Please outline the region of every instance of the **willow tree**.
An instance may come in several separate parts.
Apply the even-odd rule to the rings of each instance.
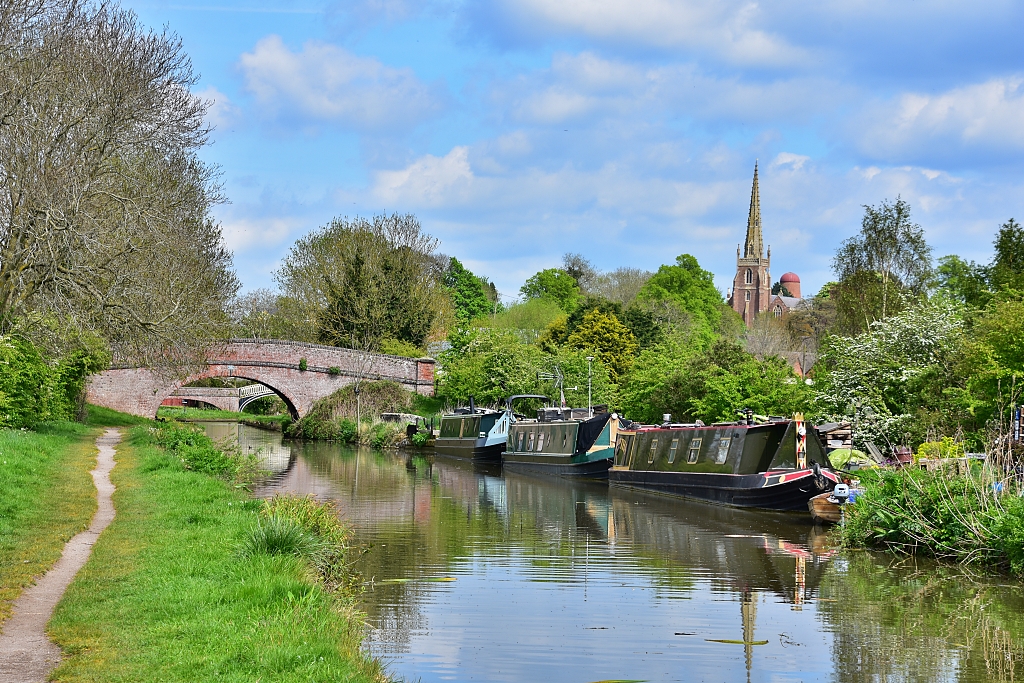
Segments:
[[[10,0],[0,4],[0,332],[52,332],[58,342],[83,331],[103,337],[124,360],[155,362],[200,350],[223,329],[225,304],[237,289],[229,252],[223,249],[220,228],[210,216],[210,208],[220,197],[214,170],[200,162],[196,153],[207,141],[209,130],[204,121],[207,104],[189,92],[197,79],[176,35],[142,28],[134,14],[109,3],[92,4],[75,0]]]

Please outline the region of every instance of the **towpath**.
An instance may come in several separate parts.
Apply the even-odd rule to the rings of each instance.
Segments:
[[[12,617],[3,625],[3,632],[0,636],[0,683],[34,683],[46,681],[49,673],[61,660],[61,650],[46,637],[45,628],[56,605],[75,576],[88,559],[98,537],[114,518],[115,514],[112,499],[114,487],[110,479],[110,473],[114,466],[115,447],[121,437],[119,430],[110,429],[97,439],[98,453],[97,463],[91,474],[98,492],[98,509],[88,529],[76,535],[66,544],[59,560],[36,584],[26,589],[14,604]]]

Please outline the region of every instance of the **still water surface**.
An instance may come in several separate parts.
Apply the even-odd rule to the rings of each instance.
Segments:
[[[611,679],[666,681],[1005,681],[1024,679],[1024,590],[1003,578],[968,577],[958,571],[866,553],[834,553],[822,532],[801,515],[754,513],[631,491],[596,483],[527,476],[440,457],[377,452],[320,443],[282,443],[280,435],[233,424],[207,426],[215,438],[237,438],[242,449],[261,453],[273,473],[256,493],[295,492],[335,501],[366,549],[357,566],[368,585],[362,599],[369,625],[366,649],[386,661],[391,672],[410,681],[546,681],[587,682]]]

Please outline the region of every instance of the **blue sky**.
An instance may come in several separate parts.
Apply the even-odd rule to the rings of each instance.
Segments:
[[[808,294],[830,279],[830,259],[840,241],[858,231],[864,206],[902,195],[939,256],[952,253],[987,262],[996,227],[1010,217],[1024,219],[1024,54],[1019,45],[1024,3],[1007,1],[843,0],[752,2],[745,0],[352,0],[348,2],[221,0],[215,3],[149,1],[126,2],[149,25],[179,33],[201,79],[194,91],[213,101],[208,118],[216,129],[203,157],[221,167],[228,203],[215,210],[245,289],[273,286],[272,272],[295,239],[338,215],[367,215],[381,211],[414,212],[446,253],[457,257],[511,298],[530,274],[558,264],[564,251],[580,252],[603,270],[629,265],[653,270],[682,253],[694,254],[724,291],[733,276],[736,245],[744,236],[753,164],[759,159],[764,238],[772,247],[774,280],[787,271],[797,271]]]

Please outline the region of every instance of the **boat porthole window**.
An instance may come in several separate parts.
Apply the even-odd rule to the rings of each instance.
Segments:
[[[692,464],[697,462],[702,441],[702,438],[694,438],[691,442],[689,448],[687,460],[687,463]]]
[[[673,439],[670,446],[668,458],[668,463],[674,463],[675,458],[679,443],[679,439]]]
[[[528,436],[527,443],[527,451],[533,451],[534,437],[534,433],[530,432]]]
[[[727,458],[731,440],[729,437],[724,437],[719,442],[717,454],[715,460],[716,464],[724,464]]]
[[[542,452],[545,439],[545,433],[541,432],[538,435],[536,451]]]
[[[658,444],[658,439],[653,439],[651,445],[649,455],[648,463],[650,464],[654,462],[656,456]]]

